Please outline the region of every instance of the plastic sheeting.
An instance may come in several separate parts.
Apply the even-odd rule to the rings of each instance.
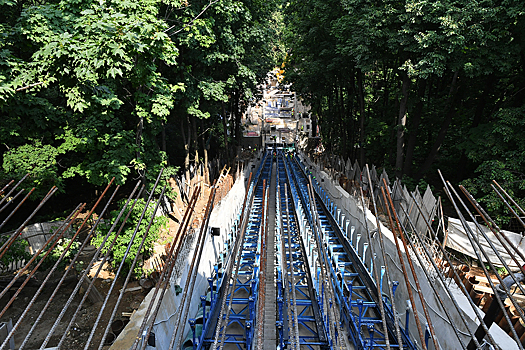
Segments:
[[[459,219],[449,218],[448,221],[448,240],[447,238],[446,246],[474,258],[477,258],[473,248],[470,242],[464,227]],[[491,230],[485,226],[480,225],[485,233],[492,243],[500,255],[513,271],[519,270],[519,266],[512,260],[510,256]],[[467,222],[472,231],[476,236],[484,250],[493,264],[498,267],[504,267],[494,251],[478,229],[476,224],[472,222]],[[501,230],[505,235],[521,252],[525,254],[525,240],[523,235],[509,231]],[[483,262],[487,262],[484,256],[480,253],[483,259]],[[511,253],[513,248],[509,247]]]

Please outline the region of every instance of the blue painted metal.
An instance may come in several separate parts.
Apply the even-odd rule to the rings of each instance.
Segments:
[[[341,321],[344,325],[352,342],[357,349],[386,349],[385,337],[389,336],[390,348],[398,348],[417,349],[409,336],[407,329],[402,330],[403,344],[398,344],[394,332],[394,316],[392,312],[391,301],[383,295],[383,300],[387,317],[388,335],[384,334],[378,304],[377,286],[372,275],[373,261],[374,257],[367,257],[367,243],[360,245],[361,235],[358,231],[354,236],[355,229],[351,228],[349,233],[342,220],[337,218],[339,210],[313,176],[301,162],[296,159],[289,163],[293,180],[297,183],[298,197],[305,208],[305,216],[310,226],[314,223],[307,190],[308,181],[307,174],[312,177],[312,182],[315,193],[315,209],[319,214],[321,227],[320,228],[321,240],[326,247],[332,284],[335,294],[335,302],[341,315]],[[315,263],[316,255],[308,257],[312,268]],[[398,284],[394,282],[394,293]],[[317,291],[323,298],[323,291]],[[314,281],[314,285],[319,286],[318,281]]]

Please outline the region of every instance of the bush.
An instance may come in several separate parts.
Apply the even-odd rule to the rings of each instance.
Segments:
[[[4,270],[8,267],[10,263],[23,260],[28,260],[32,257],[27,251],[28,244],[26,240],[16,239],[13,243],[8,250],[0,260],[0,270]],[[0,247],[12,236],[10,235],[0,236]]]
[[[111,263],[113,268],[117,269],[123,259],[129,243],[131,239],[146,203],[144,199],[139,199],[129,217],[122,231],[118,237],[110,253],[113,259]],[[140,225],[128,255],[127,256],[123,267],[124,273],[128,272],[135,257],[139,253],[138,249],[148,226],[150,218],[154,213],[155,203],[150,203],[143,220]],[[152,253],[154,245],[159,236],[160,231],[167,226],[168,220],[165,216],[159,216],[154,219],[149,232],[140,253],[145,259]],[[118,204],[119,209],[110,213],[110,219],[104,223],[100,223],[92,240],[91,244],[99,248],[126,201],[122,200]],[[106,254],[115,236],[131,206],[131,202],[119,221],[113,232],[111,233],[102,250],[102,254]],[[142,275],[142,263],[138,262],[133,271],[135,277],[138,278]]]
[[[70,238],[61,238],[56,245],[53,250],[46,258],[42,264],[41,267],[42,270],[46,270],[52,267],[58,260],[66,248],[69,244],[71,240]],[[78,252],[80,246],[80,242],[73,242],[70,247],[67,251],[62,260],[59,264],[57,268],[60,269],[64,269]],[[36,262],[39,262],[43,258],[47,251],[45,248],[38,257]],[[50,247],[54,242],[50,242],[47,247]]]

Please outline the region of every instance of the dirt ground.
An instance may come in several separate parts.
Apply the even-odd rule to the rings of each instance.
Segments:
[[[78,282],[78,275],[72,270],[51,302],[24,349],[38,349],[44,340],[61,311],[64,309]],[[101,301],[94,303],[88,299],[83,305],[64,342],[63,349],[79,349],[84,347],[102,305]],[[19,327],[14,337],[16,350],[20,346],[53,292],[64,273],[63,269],[52,276]],[[17,297],[0,321],[7,322],[10,318],[15,324],[37,291],[48,271],[38,271]],[[129,317],[141,304],[149,289],[140,287],[139,281],[133,281],[128,284],[127,289],[136,289],[125,293],[117,311],[115,319],[126,321]],[[90,349],[97,349],[123,284],[124,277],[120,277],[109,299],[94,336]],[[81,300],[85,289],[82,287],[72,300],[62,320],[58,325],[47,347],[52,347],[57,345]],[[169,222],[168,229],[162,232],[157,242],[155,249],[157,257],[157,267],[162,267],[163,263],[160,258],[164,253],[167,244],[172,242],[180,223],[172,218],[177,216],[173,215]],[[105,266],[93,283],[103,300],[107,294],[114,279],[114,273]],[[197,202],[191,227],[195,228],[200,226],[204,216],[210,190],[209,186],[204,186],[204,191]],[[216,202],[229,191],[233,182],[232,176],[228,175],[222,182],[216,198]],[[18,288],[12,287],[0,301],[0,306],[6,305]],[[88,252],[81,257],[86,267],[95,252],[95,247],[89,247]],[[177,208],[180,214],[184,215],[186,207],[183,205]],[[0,281],[9,281],[12,276],[0,276]],[[92,276],[98,267],[96,263],[90,274]],[[156,266],[150,261],[145,263],[148,267]],[[106,345],[102,349],[109,349],[111,345]]]

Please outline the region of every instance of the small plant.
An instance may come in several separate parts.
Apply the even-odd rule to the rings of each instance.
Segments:
[[[7,269],[10,264],[14,262],[25,260],[30,260],[31,256],[27,251],[28,244],[26,240],[16,239],[4,255],[0,260],[0,270]],[[10,235],[0,236],[0,247],[10,238]]]
[[[140,225],[135,238],[128,254],[125,258],[124,273],[127,273],[131,267],[133,261],[137,254],[142,254],[142,260],[146,258],[152,253],[154,245],[159,236],[160,231],[167,226],[168,220],[165,216],[154,217],[151,227],[140,252],[138,250],[154,211],[155,204],[151,202]],[[113,259],[111,263],[113,268],[117,269],[123,259],[129,243],[131,239],[145,207],[145,199],[139,199],[136,204],[119,236],[111,250],[111,255]],[[110,216],[111,218],[104,223],[99,224],[96,233],[91,242],[91,244],[99,248],[121,209],[124,205],[126,201],[119,201],[119,210],[111,212]],[[102,250],[102,254],[106,254],[124,218],[129,211],[132,204],[130,204],[121,218],[114,231],[111,233]],[[142,267],[142,261],[136,263],[133,273],[137,279],[143,274]]]
[[[51,252],[46,258],[41,265],[41,269],[46,270],[52,267],[58,260],[71,241],[71,238],[61,238]],[[71,261],[78,252],[80,246],[80,242],[73,242],[70,247],[66,252],[63,258],[59,264],[57,268],[60,269],[64,269]],[[38,263],[45,255],[47,251],[53,243],[51,241],[48,245],[37,258]]]

